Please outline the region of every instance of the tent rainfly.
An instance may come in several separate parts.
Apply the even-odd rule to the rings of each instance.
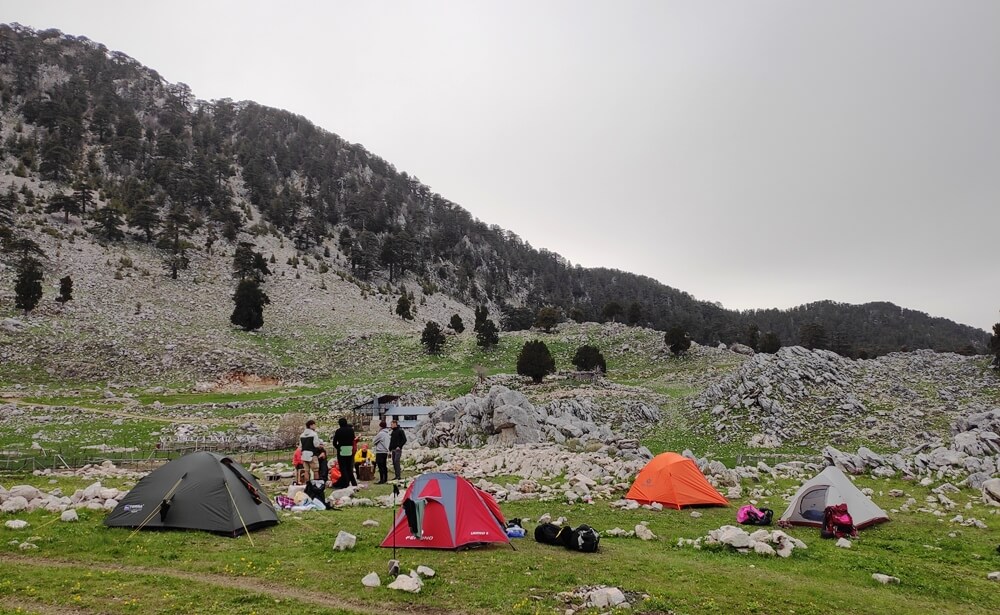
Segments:
[[[415,478],[404,494],[402,506],[392,527],[380,547],[394,547],[455,549],[491,543],[510,543],[506,531],[506,521],[497,504],[491,495],[477,488],[463,477],[448,473],[427,473]]]
[[[780,518],[795,525],[822,527],[824,512],[827,506],[845,503],[856,527],[860,529],[876,523],[889,520],[886,512],[861,492],[841,470],[831,465],[801,486]]]
[[[685,506],[696,506],[715,505],[728,506],[730,502],[711,486],[703,474],[692,460],[673,452],[665,452],[654,457],[638,474],[625,498],[644,504],[656,502],[679,509]]]
[[[203,530],[233,537],[278,523],[276,512],[254,476],[231,458],[215,453],[201,451],[191,453],[169,462],[141,479],[104,520],[105,526],[144,529],[190,529]]]

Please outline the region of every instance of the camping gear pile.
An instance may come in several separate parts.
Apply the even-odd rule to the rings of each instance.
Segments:
[[[752,505],[745,505],[738,510],[736,517],[739,523],[745,525],[750,525],[767,526],[771,524],[773,514],[773,510],[767,508],[759,509]]]

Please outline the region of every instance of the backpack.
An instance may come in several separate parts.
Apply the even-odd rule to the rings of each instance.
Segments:
[[[311,499],[317,499],[321,501],[325,501],[325,483],[320,480],[311,480],[306,483],[304,491],[307,496]]]
[[[566,546],[565,537],[569,528],[561,527],[551,523],[541,523],[536,526],[534,530],[534,537],[537,542],[544,544],[562,546]]]
[[[759,509],[751,505],[745,505],[738,510],[736,515],[737,521],[741,524],[764,526],[772,524],[773,510],[765,508]]]
[[[846,503],[839,504],[826,507],[824,511],[824,520],[821,529],[821,537],[826,538],[841,538],[845,536],[856,537],[857,531],[847,507]]]
[[[579,526],[571,532],[573,539],[572,544],[569,548],[583,552],[595,552],[598,550],[600,535],[590,526],[584,524]]]
[[[535,540],[540,543],[559,546],[572,550],[584,552],[597,552],[600,536],[594,529],[587,525],[581,525],[574,529],[568,526],[561,527],[551,523],[543,523],[536,526],[534,533]]]

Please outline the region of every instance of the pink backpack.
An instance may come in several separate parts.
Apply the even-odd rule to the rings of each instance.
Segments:
[[[759,525],[770,525],[772,518],[774,512],[770,509],[759,509],[752,505],[746,505],[738,509],[736,516],[737,520],[740,524]]]

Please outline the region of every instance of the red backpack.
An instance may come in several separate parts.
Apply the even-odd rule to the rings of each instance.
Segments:
[[[858,533],[848,509],[846,503],[836,504],[825,508],[823,525],[821,529],[821,536],[824,538],[841,538],[845,536],[856,537]]]

